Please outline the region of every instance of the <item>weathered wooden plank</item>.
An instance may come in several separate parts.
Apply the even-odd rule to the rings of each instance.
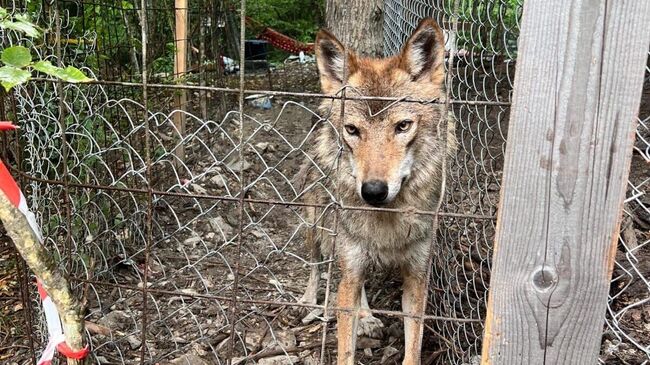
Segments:
[[[645,62],[650,39],[650,0],[525,0],[517,69],[497,227],[492,275],[482,359],[482,364],[596,364],[601,338],[608,290],[618,234],[618,225],[628,176],[635,121],[641,93]]]
[[[174,76],[176,80],[182,80],[186,77],[187,67],[188,45],[188,36],[187,32],[188,24],[188,0],[175,0],[175,45],[176,49],[174,61]],[[177,90],[175,94],[175,102],[177,111],[173,115],[173,123],[180,136],[178,144],[174,150],[174,153],[177,158],[175,165],[179,168],[185,160],[185,151],[184,144],[179,141],[185,136],[186,124],[186,115],[185,113],[187,101],[187,90]]]

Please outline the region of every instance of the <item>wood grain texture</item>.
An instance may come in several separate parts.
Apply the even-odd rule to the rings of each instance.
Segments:
[[[176,49],[174,61],[174,78],[177,80],[182,80],[186,77],[188,53],[188,36],[187,32],[188,26],[188,0],[175,0],[175,45]],[[186,126],[186,116],[185,111],[187,103],[187,90],[179,90],[175,92],[175,102],[177,111],[173,115],[173,122],[179,137],[179,141],[185,136]],[[179,168],[185,160],[185,149],[184,144],[179,142],[173,151],[177,159],[174,164]]]
[[[603,327],[607,296],[618,234],[618,227],[627,181],[635,126],[650,35],[650,0],[526,0],[524,6],[513,100],[496,234],[492,275],[482,359],[482,364],[596,364]]]

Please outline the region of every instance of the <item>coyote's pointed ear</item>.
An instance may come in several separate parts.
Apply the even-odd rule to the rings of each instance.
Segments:
[[[423,81],[432,82],[437,84],[443,82],[444,74],[444,36],[442,31],[436,22],[430,18],[426,18],[421,21],[416,29],[405,44],[400,55],[400,67],[409,73],[414,81]]]
[[[347,53],[343,46],[334,35],[325,30],[321,29],[316,36],[315,47],[316,58],[323,92],[329,94],[334,93],[342,87],[345,77],[353,73],[356,67],[356,56],[348,51]]]

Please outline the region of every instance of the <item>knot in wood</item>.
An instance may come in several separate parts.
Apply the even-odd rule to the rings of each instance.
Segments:
[[[558,275],[557,271],[553,268],[548,266],[542,266],[535,271],[532,276],[532,283],[534,288],[539,291],[547,291],[551,289],[557,285],[558,281]]]

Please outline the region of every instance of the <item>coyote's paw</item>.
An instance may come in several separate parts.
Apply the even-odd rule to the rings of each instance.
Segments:
[[[358,336],[362,336],[374,338],[383,338],[383,330],[384,326],[381,320],[371,315],[368,315],[359,319],[357,331]]]
[[[302,319],[303,324],[305,320],[310,321],[310,322],[317,318],[322,312],[322,308],[320,313],[315,313],[318,308],[307,306],[295,306],[291,308],[291,312],[294,316]],[[304,294],[298,301],[299,304],[317,305],[317,294],[315,289],[308,288]]]

